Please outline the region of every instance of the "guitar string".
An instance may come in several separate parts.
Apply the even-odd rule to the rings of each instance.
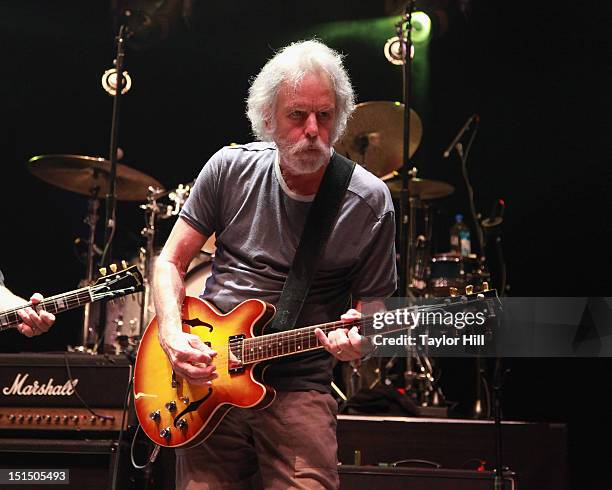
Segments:
[[[326,332],[342,327],[349,328],[356,326],[363,327],[363,332],[374,323],[374,316],[368,316],[348,322],[338,321],[307,327],[286,332],[279,332],[259,337],[253,337],[241,339],[232,339],[228,345],[234,355],[237,347],[239,351],[244,347],[243,363],[257,362],[270,359],[279,356],[277,351],[282,350],[282,356],[303,351],[312,350],[323,347],[314,333],[315,328],[320,328]],[[444,305],[424,305],[412,307],[409,309],[425,312],[440,310],[450,306],[467,306],[475,301],[468,301],[461,303],[455,303]],[[393,328],[382,328],[378,330],[381,334],[395,333],[412,327],[407,324],[398,329],[395,325],[385,326]],[[439,325],[447,327],[451,325],[442,320],[440,324],[436,321],[426,321],[427,326],[435,326]],[[276,355],[270,357],[271,351],[276,351]],[[261,350],[266,346],[268,350]],[[308,347],[302,348],[308,343]]]
[[[15,307],[0,313],[0,331],[15,327],[22,321],[17,312],[32,307],[37,311],[47,311],[54,313],[80,306],[85,303],[103,298],[106,294],[105,290],[117,282],[123,280],[119,274],[111,278],[108,278],[102,283],[49,297],[35,305],[30,302],[18,307]],[[97,292],[100,288],[104,291],[101,293]]]
[[[4,312],[0,313],[0,329],[10,328],[12,325],[2,325],[2,319],[9,323],[20,322],[22,321],[21,317],[18,315],[18,311],[31,307],[37,311],[48,311],[52,313],[56,313],[63,309],[69,309],[81,305],[85,301],[89,301],[90,297],[89,292],[83,290],[79,290],[74,292],[68,293],[65,297],[56,296],[46,299],[35,305],[30,302],[24,305],[10,309]],[[64,307],[58,301],[59,300],[66,305]]]

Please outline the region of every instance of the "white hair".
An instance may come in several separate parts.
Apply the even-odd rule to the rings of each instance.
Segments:
[[[355,103],[355,95],[348,75],[343,65],[342,55],[316,40],[310,40],[293,43],[280,50],[266,64],[252,82],[247,101],[247,115],[251,123],[254,135],[261,141],[272,141],[275,127],[273,116],[275,109],[277,96],[282,83],[287,82],[296,87],[306,74],[323,72],[329,77],[336,96],[336,118],[331,137],[333,145],[342,135],[346,127],[347,121],[354,109]]]

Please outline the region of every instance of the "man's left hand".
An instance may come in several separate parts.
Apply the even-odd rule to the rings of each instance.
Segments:
[[[338,328],[326,334],[319,328],[315,329],[315,335],[324,348],[340,361],[350,361],[359,359],[372,350],[371,344],[367,338],[360,335],[357,326],[350,328]],[[361,313],[355,309],[351,309],[341,316],[341,320],[347,323],[361,318]]]
[[[29,337],[31,337],[42,334],[48,331],[55,321],[55,316],[52,314],[44,310],[37,312],[34,308],[29,307],[17,311],[23,322],[18,325],[17,329],[23,334]],[[36,292],[30,299],[33,305],[40,303],[43,299],[42,295]]]

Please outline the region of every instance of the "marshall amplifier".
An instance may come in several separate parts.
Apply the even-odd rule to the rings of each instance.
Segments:
[[[119,431],[123,417],[123,409],[130,380],[132,376],[132,367],[124,356],[96,355],[77,353],[25,353],[25,354],[0,354],[0,437],[32,437],[36,431],[45,433],[49,432],[61,437],[63,433],[82,431],[107,434]]]

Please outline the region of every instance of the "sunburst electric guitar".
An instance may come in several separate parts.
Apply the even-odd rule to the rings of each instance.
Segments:
[[[14,308],[0,312],[0,331],[16,327],[23,321],[17,312],[25,308],[31,307],[38,311],[46,310],[51,313],[55,314],[103,299],[113,299],[137,292],[142,290],[143,278],[136,265],[105,276],[98,279],[95,284],[72,291],[46,298],[35,306],[30,303]]]
[[[313,331],[319,327],[326,333],[340,327],[345,328],[358,327],[362,336],[370,337],[404,331],[411,327],[404,325],[387,325],[374,327],[374,317],[364,317],[352,322],[339,321],[276,333],[265,334],[264,329],[274,315],[274,306],[260,300],[251,299],[243,302],[225,315],[209,303],[198,298],[186,297],[182,307],[182,331],[197,335],[216,352],[215,363],[218,376],[209,387],[190,384],[175,374],[167,357],[159,344],[157,317],[153,318],[141,339],[135,365],[134,390],[136,412],[143,430],[150,439],[160,446],[189,448],[196,445],[209,437],[227,412],[233,407],[262,409],[269,405],[275,396],[274,390],[263,383],[261,374],[266,361],[322,348]],[[494,316],[496,292],[485,287],[479,294],[469,287],[467,294],[445,299],[443,303],[434,307],[437,311],[451,308],[467,309],[478,304],[486,316]],[[230,352],[240,361],[240,366],[230,368]],[[433,307],[416,306],[408,310],[422,310]]]

